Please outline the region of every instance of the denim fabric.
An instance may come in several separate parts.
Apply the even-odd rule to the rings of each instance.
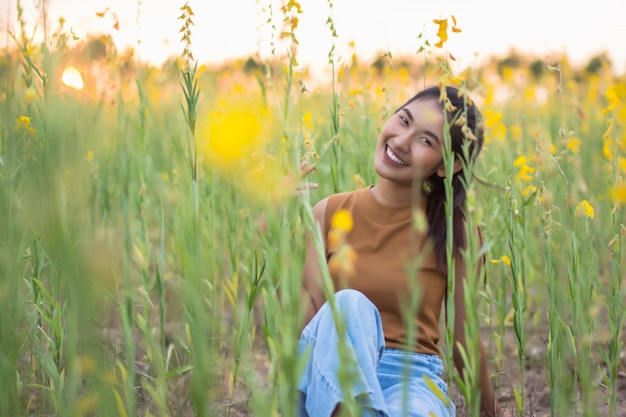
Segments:
[[[362,416],[391,417],[446,417],[455,415],[455,405],[448,400],[449,406],[445,405],[427,385],[424,376],[426,376],[436,384],[443,394],[447,396],[447,386],[441,377],[443,370],[442,360],[436,355],[421,354],[397,349],[386,349],[379,312],[375,306],[360,292],[348,289],[335,293],[336,307],[345,324],[346,356],[340,357],[337,347],[339,339],[330,305],[326,302],[302,332],[298,349],[298,355],[306,355],[307,363],[298,387],[301,394],[298,409],[298,417],[330,417],[337,405],[343,402],[344,395],[341,390],[339,368],[350,371],[352,384],[349,391],[362,409]]]

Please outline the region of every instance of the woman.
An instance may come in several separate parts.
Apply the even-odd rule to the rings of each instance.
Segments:
[[[482,146],[483,136],[479,111],[471,101],[460,96],[458,89],[433,87],[420,92],[399,108],[383,127],[376,145],[374,164],[379,180],[375,185],[355,191],[331,195],[314,206],[313,213],[324,238],[324,256],[330,266],[339,254],[335,242],[328,241],[333,216],[340,211],[349,213],[354,226],[347,232],[346,241],[355,259],[351,268],[329,268],[333,284],[335,309],[325,300],[322,282],[322,272],[316,247],[309,240],[303,274],[303,291],[307,306],[306,325],[300,339],[299,354],[308,356],[306,368],[299,385],[300,395],[299,412],[300,416],[321,417],[336,416],[351,399],[361,408],[362,415],[383,416],[446,416],[455,414],[454,404],[447,399],[447,386],[442,378],[443,366],[438,345],[440,314],[446,299],[447,281],[444,146],[444,128],[448,125],[454,159],[452,180],[454,193],[453,255],[455,259],[455,342],[465,345],[464,322],[466,317],[463,290],[466,266],[460,250],[467,245],[464,210],[465,196],[462,145],[469,140],[469,163],[473,163]],[[478,340],[480,348],[480,372],[481,410],[488,415],[497,415],[482,342]],[[417,336],[411,339],[404,316],[411,292],[417,288],[422,297],[411,320]],[[424,213],[428,226],[422,234],[415,230],[413,215],[416,207]],[[333,310],[339,313],[345,328],[345,338],[339,338]],[[463,362],[455,343],[454,360],[458,371],[463,372]],[[349,399],[345,395],[346,379],[342,370],[349,373]],[[419,258],[417,271],[409,272],[411,260]],[[338,343],[343,343],[341,352],[337,350]]]

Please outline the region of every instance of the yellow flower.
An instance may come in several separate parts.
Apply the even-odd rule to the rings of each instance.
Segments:
[[[23,53],[25,57],[31,56],[32,53],[36,50],[36,46],[35,45],[31,45],[29,46],[23,50]]]
[[[85,160],[88,161],[88,162],[93,160],[94,156],[94,152],[91,150],[90,149],[87,153]]]
[[[354,179],[356,189],[362,189],[365,184],[364,180],[357,174],[356,173],[353,177],[353,181]]]
[[[357,256],[346,240],[346,236],[353,226],[353,220],[349,211],[345,209],[339,209],[331,219],[331,227],[327,239],[328,248],[333,254],[329,261],[328,265],[330,271],[344,276],[351,275],[354,271],[354,266]]]
[[[244,107],[240,105],[235,106],[223,108],[212,112],[208,115],[208,138],[205,138],[208,146],[206,150],[209,155],[213,157],[214,162],[221,162],[227,164],[234,160],[240,159],[251,154],[254,150],[259,148],[260,135],[262,126],[262,116],[260,111],[255,111],[251,108]]]
[[[605,95],[609,103],[607,107],[601,113],[605,114],[614,109],[621,103],[620,99],[618,96],[622,89],[614,85],[607,88]]]
[[[289,0],[289,1],[286,8],[291,9],[295,8],[298,14],[299,12],[299,14],[303,13],[300,3],[294,0]]]
[[[459,74],[451,80],[453,84],[457,85],[461,84],[472,75],[473,71],[473,67],[468,67],[465,69]]]
[[[25,101],[27,104],[31,104],[36,101],[37,97],[37,92],[34,88],[30,87],[25,90],[24,98],[25,96]]]
[[[109,385],[113,385],[117,383],[117,376],[116,369],[114,368],[107,368],[103,373],[103,379],[102,377],[103,382]]]
[[[353,226],[353,220],[349,211],[345,209],[339,209],[333,216],[331,220],[331,228],[339,230],[345,233],[349,232]]]
[[[504,140],[508,131],[507,127],[502,123],[499,123],[492,129],[491,134],[492,137],[497,139],[501,141],[505,141]]]
[[[513,81],[513,79],[515,74],[514,69],[508,66],[504,66],[501,70],[501,75],[503,80],[508,83]]]
[[[498,264],[503,263],[508,266],[512,265],[511,264],[511,261],[507,255],[502,255],[501,258],[491,260],[492,264]]]
[[[513,165],[516,167],[526,164],[526,157],[522,155],[521,154],[513,163]]]
[[[96,360],[92,357],[87,355],[82,355],[77,360],[77,364],[81,374],[86,375],[93,375],[97,368],[97,364]]]
[[[572,137],[569,141],[567,145],[569,150],[573,153],[575,154],[579,152],[580,147],[582,143],[582,141],[576,137]]]
[[[604,140],[603,143],[603,157],[604,155],[605,159],[610,160],[613,158],[612,148],[612,144],[610,140]]]
[[[594,218],[595,214],[593,207],[591,206],[587,200],[582,200],[576,207],[576,214],[577,216],[581,216],[583,215],[588,218]]]
[[[271,116],[264,108],[262,104],[248,99],[228,102],[220,102],[216,108],[206,116],[198,119],[198,153],[203,164],[207,170],[214,172],[247,197],[273,204],[278,204],[293,191],[295,184],[287,175],[287,169],[281,161],[279,147],[290,142],[286,137],[285,144],[281,143],[280,136],[272,132],[273,125]]]
[[[512,125],[511,128],[512,135],[514,140],[517,141],[519,141],[522,137],[522,130],[520,126],[516,125]]]
[[[519,172],[516,176],[517,179],[520,179],[524,181],[528,181],[532,180],[532,176],[528,174],[535,173],[536,169],[525,164],[523,165],[522,165]]]
[[[615,201],[622,202],[626,202],[626,183],[622,183],[617,185],[613,188],[613,198]]]
[[[309,110],[303,114],[302,121],[303,128],[311,130],[313,130],[314,126],[312,119],[312,114]]]
[[[339,248],[342,243],[344,238],[344,234],[338,230],[336,229],[331,228],[328,234],[327,239],[327,244],[330,251],[333,251]]]
[[[447,19],[434,19],[433,22],[438,25],[438,30],[437,35],[440,39],[438,43],[435,44],[436,47],[441,48],[448,38],[447,31],[448,22]]]
[[[20,117],[16,119],[16,125],[14,129],[17,131],[18,130],[22,129],[28,132],[29,134],[34,135],[36,131],[35,130],[35,129],[31,127],[31,119],[27,116],[20,116]]]
[[[454,15],[451,15],[451,16],[453,23],[452,31],[455,33],[459,33],[463,31],[457,27],[457,23],[456,19]]]
[[[603,135],[603,155],[607,160],[611,160],[613,157],[612,149],[613,143],[613,121],[609,120],[607,129]]]
[[[491,129],[495,127],[498,123],[502,123],[502,113],[489,109],[484,109],[486,110],[482,112],[485,118],[485,126],[489,129]]]
[[[441,39],[435,46],[442,49],[443,44],[447,41],[448,37],[447,33],[448,23],[448,19],[434,19],[433,22],[438,25],[438,29],[437,36]],[[458,33],[462,30],[456,27],[456,18],[452,15],[451,17],[453,22],[452,32]]]
[[[354,266],[357,256],[353,249],[347,244],[342,244],[339,248],[337,252],[333,254],[328,263],[329,271],[332,272],[337,273],[342,276],[346,276],[351,275],[354,271]]]
[[[30,117],[26,116],[20,116],[20,117],[16,119],[16,123],[15,130],[19,130],[20,128],[29,129],[31,125]]]
[[[538,188],[535,186],[531,185],[527,185],[525,189],[521,192],[521,195],[525,196],[529,194],[531,194],[537,191]]]
[[[81,416],[90,414],[95,413],[100,406],[101,402],[99,395],[96,393],[88,393],[81,396],[77,401],[75,405],[75,415]]]

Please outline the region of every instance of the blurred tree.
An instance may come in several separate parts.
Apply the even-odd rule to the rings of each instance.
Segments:
[[[537,81],[542,77],[545,72],[547,68],[546,63],[541,59],[535,59],[529,66],[529,70],[533,77],[535,81]]]
[[[497,71],[500,76],[503,76],[505,68],[515,69],[519,67],[521,63],[521,59],[519,55],[513,49],[509,54],[509,56],[501,60],[497,64]]]
[[[609,69],[612,67],[612,63],[605,52],[594,56],[589,60],[585,68],[585,72],[590,75],[597,74],[604,69]]]
[[[110,35],[99,35],[97,36],[90,36],[85,43],[80,53],[83,63],[88,64],[103,59],[108,55],[109,51],[114,45]]]
[[[249,57],[245,62],[243,68],[244,73],[249,74],[258,74],[263,72],[263,65],[262,65],[256,61],[253,57]]]

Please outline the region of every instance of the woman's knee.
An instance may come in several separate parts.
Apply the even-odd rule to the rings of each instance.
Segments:
[[[352,289],[344,289],[335,293],[335,302],[338,310],[343,313],[350,313],[352,314],[356,311],[360,311],[364,309],[369,310],[374,310],[376,309],[373,303],[360,291]]]
[[[337,313],[349,332],[361,328],[368,328],[370,333],[378,329],[378,334],[382,339],[382,326],[379,312],[375,306],[362,292],[352,289],[344,289],[335,293],[332,302],[328,301],[325,303],[309,325],[313,325],[317,329],[319,325],[324,328],[329,325],[335,326],[336,315]]]
[[[379,312],[375,305],[360,291],[352,289],[346,289],[340,291],[335,294],[336,309],[349,328],[357,327],[358,328],[367,328],[370,333],[377,334],[382,340],[382,325]]]

